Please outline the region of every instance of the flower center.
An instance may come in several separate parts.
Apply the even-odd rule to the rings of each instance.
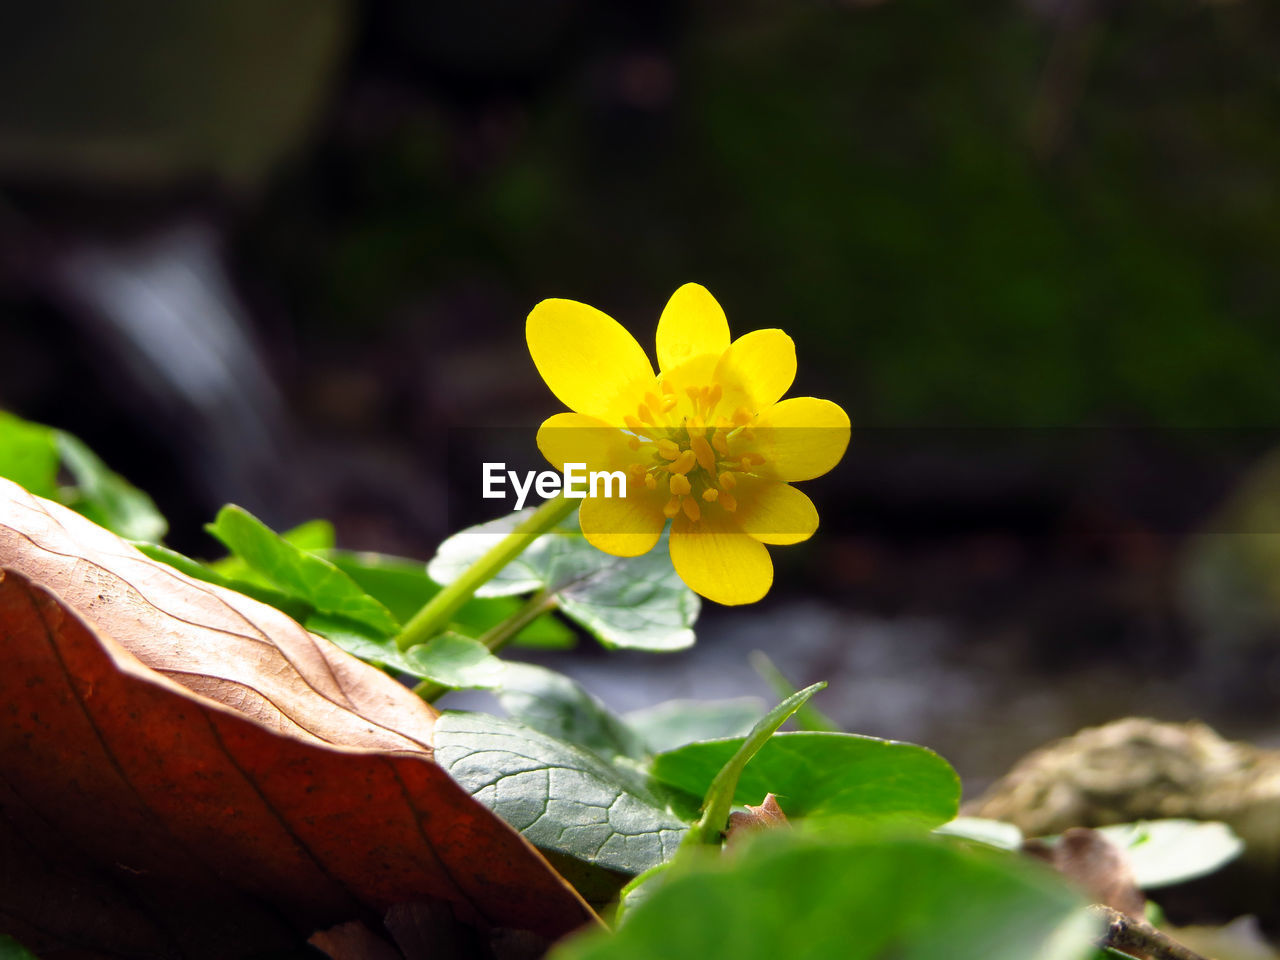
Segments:
[[[745,407],[739,407],[730,418],[719,413],[724,390],[718,385],[685,388],[685,403],[668,381],[661,383],[661,394],[646,393],[634,416],[623,417],[631,436],[628,443],[638,458],[627,467],[629,481],[654,490],[664,489],[670,494],[662,512],[671,519],[681,512],[691,521],[699,521],[704,508],[714,506],[731,513],[739,506],[732,492],[741,474],[751,475],[766,459],[757,452],[741,448],[755,439],[752,429],[757,416]]]

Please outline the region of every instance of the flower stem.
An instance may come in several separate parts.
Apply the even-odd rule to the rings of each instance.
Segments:
[[[578,504],[575,500],[565,498],[562,494],[546,502],[473,564],[457,579],[431,598],[405,625],[395,640],[400,651],[425,642],[443,631],[453,616],[474,594],[476,590],[531,544],[537,537],[547,532],[572,512]]]
[[[542,614],[554,609],[557,604],[557,597],[544,590],[533,595],[515,612],[505,620],[498,623],[479,637],[478,642],[482,644],[491,652],[495,653],[503,648],[526,626]],[[453,688],[428,680],[424,680],[413,688],[413,692],[428,702],[433,702]]]

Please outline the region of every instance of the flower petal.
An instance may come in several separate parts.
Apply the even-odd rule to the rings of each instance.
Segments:
[[[658,494],[643,487],[637,490],[629,483],[626,498],[587,497],[579,509],[579,521],[585,537],[596,548],[614,556],[629,557],[644,555],[655,546],[666,524],[662,509],[667,494]]]
[[[539,303],[529,315],[526,326],[526,338],[532,358],[540,374],[555,395],[572,410],[620,425],[622,413],[633,413],[633,407],[655,374],[642,348],[625,328],[601,311],[577,301],[550,299]]]
[[[726,387],[736,387],[751,397],[755,411],[762,410],[778,402],[794,382],[797,367],[794,341],[780,329],[763,329],[747,333],[735,340],[722,355],[716,366],[715,379]]]
[[[763,543],[777,545],[789,545],[805,541],[816,531],[819,519],[816,508],[808,496],[791,485],[774,480],[742,475],[733,490],[738,504],[737,517],[742,529],[751,536]]]
[[[656,341],[657,354],[660,370],[667,371],[694,357],[704,354],[720,355],[729,345],[729,328],[723,309],[705,288],[695,283],[686,283],[672,295],[663,311],[657,328]]]
[[[698,522],[691,522],[683,515],[678,515],[674,521],[670,538],[670,554],[677,573],[691,589],[710,600],[727,606],[755,602],[765,595],[772,583],[773,569],[767,550],[761,542],[741,532],[736,523],[722,513],[707,511]]]
[[[628,435],[617,427],[611,426],[597,418],[575,413],[559,413],[545,420],[538,430],[537,439],[538,448],[550,463],[563,473],[565,462],[585,463],[588,470],[622,469],[636,457],[627,446]]]
[[[850,421],[844,410],[831,401],[808,397],[789,398],[760,413],[753,428],[755,436],[754,447],[767,461],[755,472],[788,482],[811,479],[829,471],[839,462],[847,447],[850,435]]]

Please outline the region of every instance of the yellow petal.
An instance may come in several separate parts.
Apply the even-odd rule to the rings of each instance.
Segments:
[[[778,402],[794,382],[797,367],[794,341],[780,329],[763,329],[747,333],[733,342],[720,358],[715,371],[715,379],[728,387],[735,387],[750,397],[755,410],[759,411]]]
[[[850,435],[850,421],[843,409],[833,402],[809,397],[786,399],[761,413],[754,427],[755,439],[751,445],[766,461],[752,471],[788,482],[811,479],[829,471],[839,462],[847,447]]]
[[[655,546],[667,521],[661,509],[666,500],[665,494],[628,482],[627,498],[588,498],[583,501],[579,513],[579,521],[585,537],[596,548],[615,556],[629,557],[643,555]]]
[[[810,498],[794,487],[774,480],[744,476],[735,489],[735,496],[738,502],[737,517],[742,529],[756,539],[766,544],[781,545],[795,544],[807,539],[816,531],[818,524],[818,513]]]
[[[642,348],[625,328],[601,311],[576,301],[549,299],[538,304],[529,315],[526,326],[526,337],[531,355],[540,374],[555,395],[572,410],[621,425],[623,414],[635,414],[634,408],[654,376],[652,367]]]
[[[629,462],[640,458],[627,447],[628,434],[596,418],[574,413],[555,414],[543,422],[537,434],[537,447],[550,463],[563,473],[565,462],[586,464],[588,470],[606,470],[624,469]]]
[[[762,543],[743,533],[729,516],[718,510],[707,509],[696,523],[681,514],[674,519],[670,539],[670,552],[675,569],[684,582],[697,593],[717,603],[733,605],[755,602],[767,593],[773,578],[773,567],[767,551]]]
[[[687,283],[679,288],[672,296],[663,311],[657,328],[656,343],[659,368],[665,372],[701,354],[720,355],[729,345],[729,327],[723,310],[711,294],[699,284]]]

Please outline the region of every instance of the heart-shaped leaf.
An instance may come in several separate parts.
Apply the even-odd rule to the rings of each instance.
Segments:
[[[630,910],[617,933],[586,934],[552,951],[551,960],[674,960],[811,958],[857,960],[1081,960],[1091,955],[1090,940],[1098,925],[1082,909],[1082,901],[1067,884],[1038,865],[1008,854],[964,849],[927,835],[887,839],[841,835],[837,830],[812,837],[799,831],[771,831],[733,858],[701,858],[684,871],[666,870]]]
[[[499,597],[545,590],[557,600],[560,610],[608,647],[664,651],[686,648],[694,642],[693,626],[700,609],[700,600],[679,578],[671,564],[665,535],[652,550],[640,557],[621,558],[602,553],[584,539],[573,515],[556,530],[539,538],[476,592],[478,596]],[[441,583],[451,583],[529,515],[526,510],[463,531],[444,541],[428,568],[429,576]]]
[[[609,763],[583,748],[555,739],[517,721],[478,714],[444,712],[437,721],[435,743],[437,761],[473,795],[540,848],[631,876],[670,858],[688,826],[673,815],[639,775]]]
[[[1163,819],[1137,823],[1101,827],[1098,831],[1125,853],[1138,887],[1147,890],[1172,885],[1212,873],[1233,860],[1243,852],[1244,843],[1225,823],[1176,819]]]
[[[0,674],[0,786],[1,926],[37,951],[63,943],[114,955],[234,957],[280,949],[343,921],[379,916],[395,902],[440,901],[470,923],[524,928],[553,938],[592,918],[589,910],[523,839],[468,796],[431,757],[435,712],[386,675],[348,656],[271,608],[150,561],[119,538],[73,513],[0,480],[0,625],[7,664]]]
[[[852,818],[860,821],[909,820],[931,828],[952,819],[957,811],[960,791],[959,779],[948,763],[930,750],[909,744],[847,734],[819,732],[778,733],[768,740],[741,774],[734,802],[757,804],[768,793],[775,793],[788,818]],[[653,777],[697,797],[703,795],[717,774],[743,742],[740,738],[691,744],[657,756],[650,767]]]

